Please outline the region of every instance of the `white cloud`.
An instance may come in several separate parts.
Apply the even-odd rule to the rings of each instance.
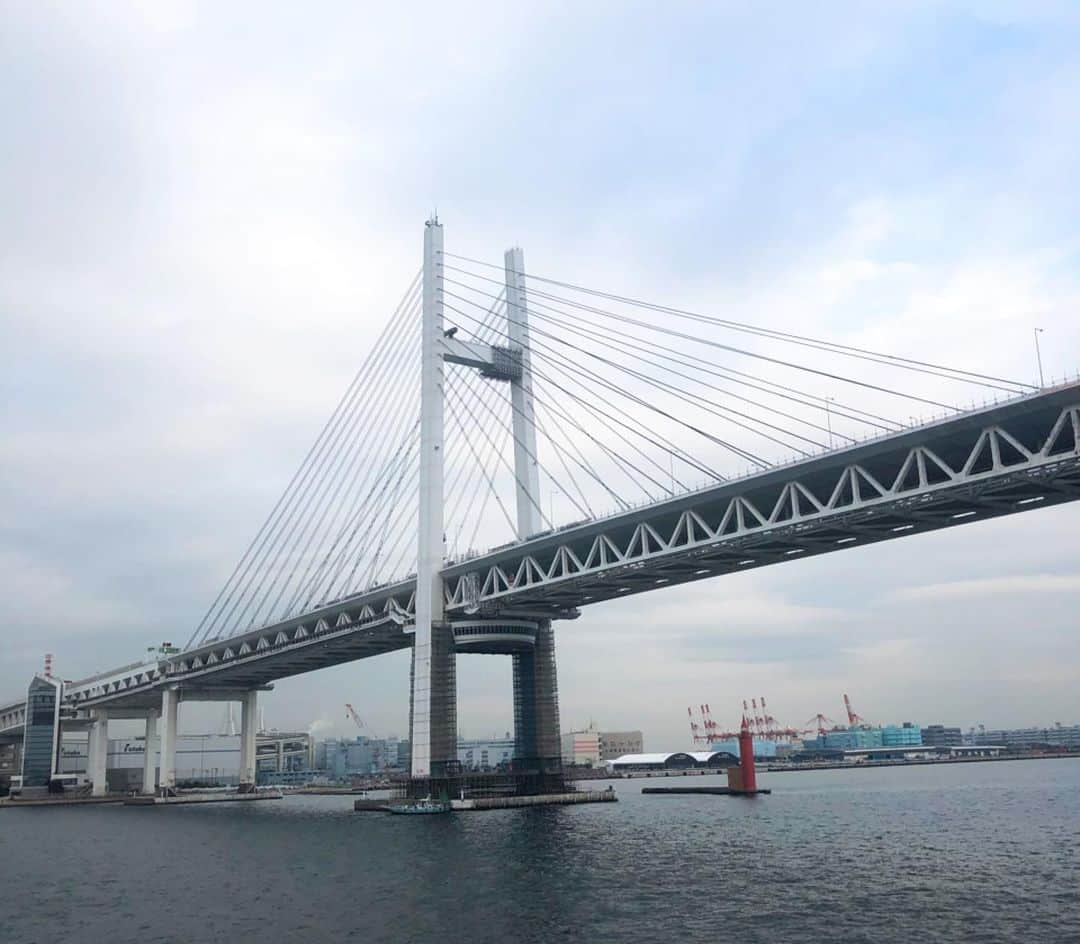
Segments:
[[[11,628],[46,614],[39,639],[78,638],[57,655],[69,676],[101,669],[165,632],[183,639],[289,475],[419,264],[422,219],[438,204],[452,248],[487,258],[520,241],[530,267],[572,280],[809,335],[1031,379],[1035,373],[1031,328],[1042,326],[1048,375],[1076,368],[1080,349],[1075,104],[1078,76],[1058,52],[1071,12],[1024,14],[1025,43],[1007,62],[943,28],[932,8],[763,18],[737,10],[476,6],[426,10],[328,8],[318,17],[178,2],[104,8],[94,15],[67,7],[4,7],[0,86],[9,90],[0,180],[0,393],[4,398],[0,472],[7,503],[0,544],[5,593],[0,621]],[[646,728],[657,745],[682,743],[684,704],[710,699],[717,712],[758,691],[794,722],[858,685],[873,717],[899,716],[917,696],[922,716],[1007,722],[1027,698],[1032,720],[1069,711],[1078,653],[1069,622],[1079,587],[1056,570],[1072,551],[1077,512],[1068,508],[951,532],[631,599],[559,627],[564,717]],[[285,680],[270,698],[276,725],[304,728],[317,717],[344,734],[343,701],[363,699],[373,725],[404,730],[408,665],[395,655],[391,669],[360,663],[310,679]],[[481,661],[463,670],[462,717],[471,730],[502,730],[511,717],[506,664]],[[41,658],[9,630],[0,661],[0,692],[20,689]],[[1011,597],[1055,603],[1041,614],[1046,652],[1020,652]],[[941,75],[975,81],[980,97],[956,106]],[[973,5],[967,21],[1011,25],[1020,14]],[[980,694],[991,676],[1013,702],[997,709]],[[806,390],[843,399],[851,390],[806,377]],[[919,387],[947,399],[955,388]]]
[[[890,592],[886,597],[892,602],[949,600],[954,599],[982,599],[999,595],[1013,596],[1059,594],[1080,594],[1080,574],[1037,574],[1023,575],[1017,574],[988,578],[943,582],[911,587],[904,587]]]

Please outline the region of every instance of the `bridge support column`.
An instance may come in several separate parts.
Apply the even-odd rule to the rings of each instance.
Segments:
[[[513,658],[515,741],[515,768],[530,776],[535,774],[537,781],[530,786],[541,793],[562,790],[562,767],[554,636],[550,621],[544,620],[537,629],[533,651],[514,653]]]
[[[452,627],[449,623],[439,622],[432,625],[426,663],[426,679],[421,676],[417,668],[422,659],[414,642],[410,678],[412,694],[410,701],[410,732],[413,739],[420,735],[426,735],[428,762],[426,771],[417,762],[415,740],[411,740],[411,773],[414,778],[424,777],[439,778],[447,774],[448,766],[457,760],[456,653]]]
[[[90,729],[88,745],[88,763],[87,770],[88,776],[92,783],[92,796],[105,796],[107,789],[106,778],[107,774],[108,714],[104,709],[96,709],[93,714],[93,723]]]
[[[141,793],[151,795],[155,794],[156,784],[157,760],[156,756],[157,740],[157,726],[158,710],[148,710],[145,722],[144,751]]]
[[[514,723],[514,758],[515,768],[531,769],[535,766],[538,757],[537,748],[535,682],[535,651],[515,652],[512,656]]]
[[[179,693],[176,689],[167,688],[162,691],[159,780],[158,793],[162,796],[174,796],[176,788],[176,746],[178,731],[178,715]]]
[[[413,778],[441,778],[456,763],[456,672],[453,630],[444,620],[444,591],[441,573],[444,557],[444,406],[443,229],[433,218],[425,226],[421,344],[421,402],[417,573],[414,609],[415,625],[412,659],[410,711],[411,769]]]
[[[535,715],[537,754],[543,780],[557,780],[560,788],[562,777],[562,758],[554,630],[550,621],[544,620],[537,631],[534,649],[535,667],[534,707]]]
[[[256,740],[258,691],[251,691],[244,694],[242,701],[239,787],[241,793],[254,791],[256,780]]]

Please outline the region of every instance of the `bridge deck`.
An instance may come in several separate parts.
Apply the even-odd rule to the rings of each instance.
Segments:
[[[1080,384],[1073,383],[1017,398],[618,514],[535,537],[444,568],[448,614],[575,616],[580,607],[616,597],[1080,499]],[[412,613],[413,581],[409,579],[340,600],[312,612],[172,656],[153,669],[102,676],[74,685],[70,694],[77,704],[156,702],[159,685],[172,682],[193,689],[242,688],[411,645],[404,628]]]

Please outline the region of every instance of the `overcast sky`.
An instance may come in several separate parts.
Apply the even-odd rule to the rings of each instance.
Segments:
[[[496,260],[507,245],[525,246],[529,266],[601,288],[1031,381],[1037,374],[1031,331],[1041,326],[1046,374],[1059,377],[1080,367],[1080,56],[1080,16],[1074,3],[840,4],[764,17],[745,4],[442,4],[428,9],[366,4],[0,3],[0,354],[3,406],[0,442],[0,700],[18,696],[49,650],[68,679],[135,660],[154,642],[185,640],[297,465],[420,264],[423,221],[437,206],[449,249]],[[741,698],[765,694],[776,717],[797,725],[818,711],[839,719],[845,690],[869,719],[997,725],[1080,722],[1078,508],[1064,506],[607,604],[557,628],[563,727],[643,728],[650,749],[686,747],[686,705],[709,702],[721,723],[734,722]],[[406,734],[408,657],[400,653],[281,682],[265,702],[269,725],[349,734],[342,703],[352,701],[376,732]],[[463,656],[458,669],[462,733],[481,736],[511,728],[509,659]],[[186,714],[188,730],[218,726],[218,708]]]

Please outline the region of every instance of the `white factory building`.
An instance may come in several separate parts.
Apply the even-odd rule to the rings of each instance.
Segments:
[[[202,734],[204,735],[179,735],[176,753],[176,780],[178,786],[217,785],[234,786],[239,784],[240,735]],[[307,733],[263,732],[256,737],[257,776],[295,770],[311,769],[311,739]],[[109,739],[106,766],[106,778],[109,791],[141,790],[142,772],[146,745],[143,736],[126,739]],[[63,738],[60,750],[60,773],[82,773],[87,770],[88,740],[72,734]]]

